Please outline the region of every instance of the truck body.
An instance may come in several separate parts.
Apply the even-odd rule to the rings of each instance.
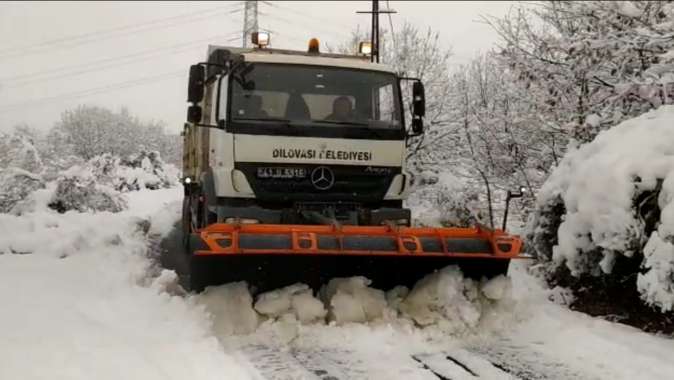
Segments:
[[[459,264],[467,275],[489,277],[506,272],[510,258],[519,256],[521,240],[504,232],[478,226],[463,228],[411,228],[411,212],[402,205],[410,190],[411,176],[405,171],[406,141],[423,133],[424,91],[419,79],[401,77],[385,65],[370,63],[367,57],[319,53],[317,42],[312,41],[308,52],[258,48],[243,49],[210,45],[206,60],[190,67],[188,122],[184,125],[183,218],[184,254],[175,260],[184,286],[198,291],[209,285],[246,280],[260,291],[303,281],[315,288],[335,277],[361,275],[373,280],[375,286],[411,285],[426,274],[450,264]],[[403,87],[412,89],[409,104],[403,104]]]
[[[246,84],[254,83],[254,88],[245,88],[237,73],[221,74],[206,80],[201,124],[221,125],[225,128],[202,128],[187,124],[185,132],[184,173],[209,196],[208,221],[244,220],[250,222],[282,224],[316,224],[318,219],[330,218],[340,223],[352,225],[377,225],[386,219],[409,226],[411,213],[402,207],[402,202],[409,192],[410,178],[404,171],[406,133],[398,78],[392,70],[384,65],[370,63],[361,57],[332,55],[320,56],[268,49],[241,49],[210,46],[208,57],[215,57],[223,50],[242,56],[247,65]],[[350,102],[348,114],[343,117],[332,112],[339,102]]]

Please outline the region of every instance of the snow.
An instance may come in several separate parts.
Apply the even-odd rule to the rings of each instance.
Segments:
[[[366,322],[381,318],[383,317],[387,306],[386,297],[384,291],[378,289],[370,288],[371,281],[364,277],[359,276],[348,278],[335,278],[329,281],[326,287],[322,289],[321,296],[325,303],[330,307],[328,316],[330,321],[334,321],[338,324],[342,324],[350,322]]]
[[[640,273],[637,278],[637,287],[642,297],[650,304],[659,306],[664,311],[669,311],[674,310],[674,245],[671,240],[667,241],[660,236],[659,232],[654,232],[644,248],[644,253],[645,259],[643,265],[648,271],[645,273]]]
[[[462,333],[477,328],[483,316],[490,307],[490,300],[506,299],[510,287],[509,280],[504,277],[497,277],[483,284],[465,278],[457,266],[450,266],[427,276],[418,282],[400,305],[400,309],[405,316],[410,316],[419,326],[437,325],[446,332],[455,333]]]
[[[278,318],[290,313],[298,320],[303,323],[307,323],[316,322],[325,318],[327,312],[322,302],[315,298],[311,290],[307,285],[298,283],[284,288],[264,293],[258,296],[254,307],[256,311],[263,315],[274,318]]]
[[[191,299],[171,295],[162,290],[169,287],[173,278],[170,273],[162,273],[156,278],[151,277],[153,263],[148,259],[147,238],[140,216],[147,216],[151,209],[167,208],[166,193],[156,203],[137,214],[132,211],[117,213],[87,213],[69,212],[62,215],[50,210],[27,213],[21,216],[0,214],[0,299],[4,300],[0,319],[0,379],[177,379],[182,378],[219,379],[225,374],[230,378],[247,378],[231,356],[225,354],[212,334],[208,317]],[[179,197],[179,189],[170,189],[172,202]]]
[[[674,370],[670,357],[674,346],[672,340],[573,312],[548,300],[552,294],[527,273],[525,261],[511,265],[510,278],[500,277],[485,282],[466,280],[454,266],[429,276],[411,290],[399,286],[385,293],[371,287],[365,278],[334,279],[317,297],[305,285],[297,284],[252,297],[245,282],[213,287],[198,295],[185,295],[177,285],[175,273],[155,267],[148,253],[149,240],[167,234],[180,215],[181,188],[151,191],[145,190],[124,194],[130,209],[117,213],[58,213],[43,206],[21,215],[0,215],[0,281],[0,299],[4,300],[0,321],[0,379],[99,379],[116,378],[143,379],[216,378],[239,379],[291,378],[408,379],[436,379],[430,369],[449,378],[470,378],[462,365],[488,379],[513,378],[499,368],[506,367],[551,378],[667,379]],[[462,366],[447,359],[450,355]]]
[[[0,213],[12,212],[14,208],[24,199],[37,190],[45,186],[43,179],[39,176],[22,169],[15,167],[10,167],[6,169],[0,169]]]
[[[472,193],[462,180],[446,171],[441,171],[437,173],[428,170],[418,175],[416,187],[406,203],[406,207],[411,208],[414,223],[424,226],[451,226],[464,227],[472,224],[479,219],[479,213],[477,195]]]
[[[259,316],[252,307],[253,299],[246,283],[244,282],[237,282],[215,287],[209,287],[201,294],[197,296],[198,302],[206,306],[206,310],[214,316],[213,323],[213,331],[219,335],[245,334],[254,332],[259,323]]]
[[[558,243],[553,249],[553,259],[559,264],[564,263],[573,274],[605,272],[610,273],[617,255],[632,256],[642,243],[648,240],[643,266],[647,271],[639,276],[639,289],[645,301],[666,311],[672,309],[674,302],[674,277],[672,270],[674,255],[670,242],[674,234],[674,206],[672,201],[674,192],[674,129],[671,124],[674,119],[674,106],[669,105],[629,120],[599,134],[595,140],[576,149],[569,151],[539,192],[537,203],[541,209],[558,197],[562,198],[566,211],[557,233]],[[644,224],[635,210],[634,201],[638,195],[658,190],[659,182],[663,184],[657,204],[662,211],[657,233],[645,237]]]
[[[618,13],[629,17],[633,17],[636,18],[642,15],[643,11],[638,8],[632,2],[626,1],[619,1],[621,2],[617,2],[618,9]]]

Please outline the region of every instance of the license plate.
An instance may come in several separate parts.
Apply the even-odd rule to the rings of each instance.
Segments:
[[[257,177],[260,178],[288,179],[299,179],[307,177],[307,173],[306,169],[302,168],[273,167],[258,167],[257,170]]]

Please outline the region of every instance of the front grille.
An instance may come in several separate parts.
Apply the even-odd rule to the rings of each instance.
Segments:
[[[325,165],[334,174],[334,183],[328,188],[322,189],[313,183],[311,177],[313,170],[321,166],[316,164],[286,164],[237,162],[234,167],[243,172],[258,200],[263,201],[313,201],[333,201],[380,202],[383,198],[392,181],[394,176],[401,172],[401,168],[387,168],[386,172],[374,172],[370,166]],[[258,175],[258,168],[262,168],[263,176]]]

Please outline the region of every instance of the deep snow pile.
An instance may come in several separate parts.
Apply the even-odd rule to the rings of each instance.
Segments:
[[[420,280],[411,290],[401,286],[393,288],[387,292],[370,287],[371,282],[364,277],[334,278],[315,295],[310,288],[302,283],[260,294],[254,299],[245,281],[208,288],[196,297],[214,316],[214,328],[220,336],[252,333],[262,323],[269,321],[296,324],[343,324],[377,322],[406,323],[421,327],[434,327],[451,334],[462,334],[476,331],[486,314],[512,303],[510,282],[508,278],[500,276],[490,280],[475,281],[464,277],[457,266],[449,266]]]
[[[595,140],[568,152],[538,194],[537,207],[528,236],[539,257],[552,260],[556,265],[565,265],[575,276],[587,273],[597,275],[611,273],[618,257],[637,258],[643,255],[642,267],[644,272],[638,274],[637,287],[644,301],[665,311],[673,310],[674,304],[674,106],[665,106],[625,122],[599,134]]]
[[[158,272],[149,256],[148,244],[153,235],[165,234],[178,216],[179,204],[174,207],[168,204],[181,196],[180,188],[167,190],[134,192],[128,202],[134,206],[133,211],[90,213],[68,212],[64,214],[45,208],[19,216],[0,213],[0,295],[3,305],[0,315],[0,379],[139,379],[196,378],[200,379],[249,378],[230,355],[226,354],[211,334],[209,318],[201,308],[189,299],[169,294],[166,289],[174,282],[172,272]]]

